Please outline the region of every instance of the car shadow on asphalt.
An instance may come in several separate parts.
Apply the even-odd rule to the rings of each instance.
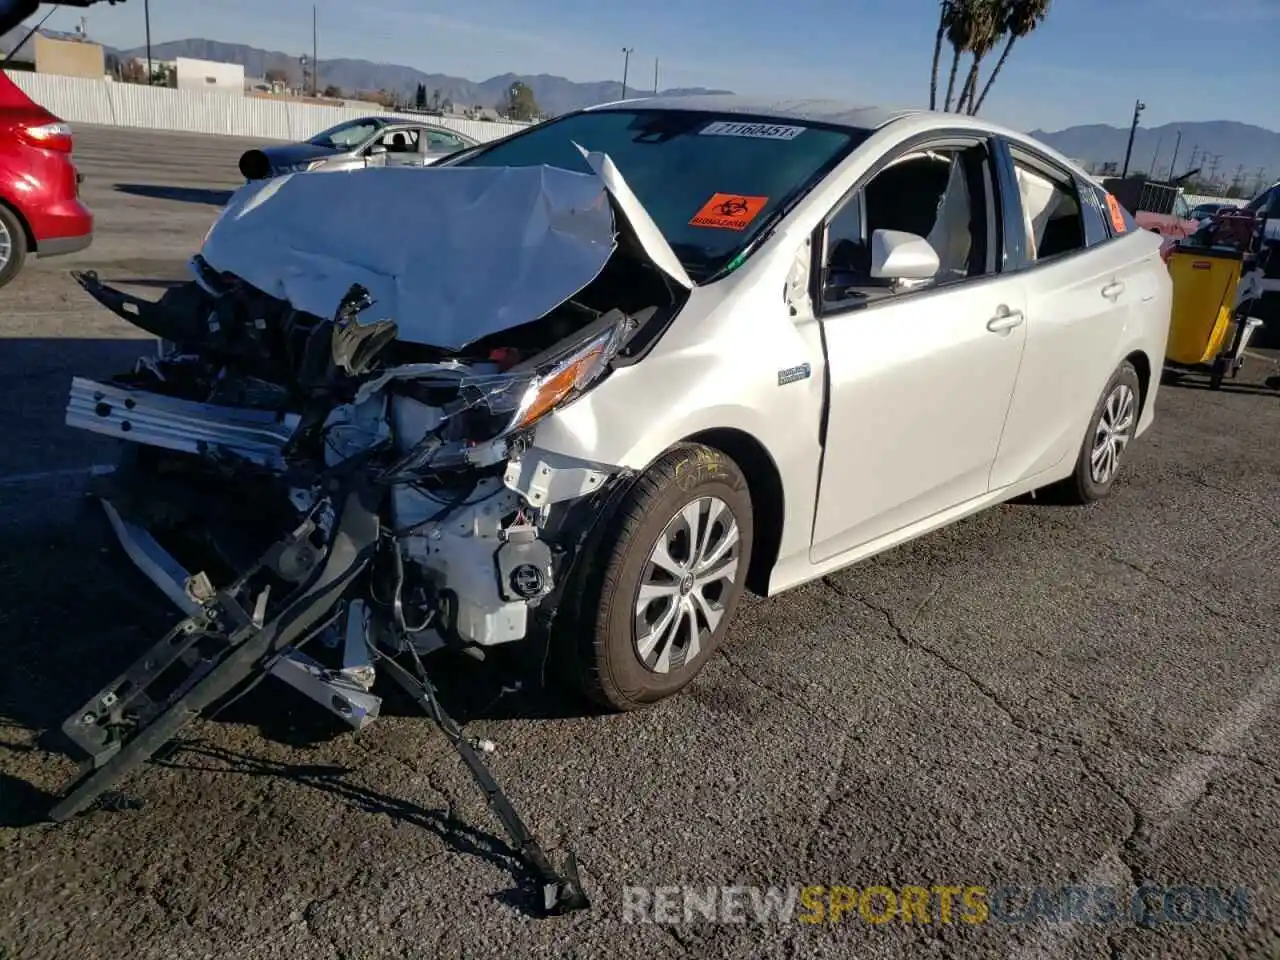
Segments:
[[[494,658],[482,663],[445,650],[423,659],[441,708],[462,727],[477,721],[574,719],[598,715],[601,709],[545,681],[520,657]],[[272,678],[268,678],[241,697],[220,708],[215,706],[207,717],[218,722],[252,727],[266,740],[294,748],[310,748],[351,735],[347,724],[297,691]],[[428,725],[434,722],[418,703],[391,680],[381,675],[373,691],[382,699],[379,717],[412,719]]]
[[[116,191],[134,196],[206,205],[224,206],[234,193],[233,189],[218,189],[145,184],[118,183],[114,185]]]
[[[1208,379],[1192,376],[1168,377],[1162,379],[1162,387],[1188,390],[1253,396],[1266,395],[1280,395],[1280,382],[1270,382],[1277,379],[1272,377],[1261,383],[1243,383],[1226,380],[1215,391],[1211,386]]]
[[[382,793],[351,781],[351,768],[333,764],[293,764],[261,758],[195,741],[177,741],[155,765],[178,770],[210,774],[279,779],[326,794],[369,814],[386,816],[398,824],[424,830],[435,836],[452,851],[478,858],[511,874],[521,885],[500,895],[507,905],[530,916],[541,916],[538,879],[530,873],[516,851],[496,835],[469,826],[446,810],[431,810],[409,801]]]
[[[28,828],[45,821],[49,810],[55,799],[51,795],[23,779],[0,772],[0,829]],[[16,749],[10,746],[5,749]]]

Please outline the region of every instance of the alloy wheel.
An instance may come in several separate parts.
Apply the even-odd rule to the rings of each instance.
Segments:
[[[1090,459],[1090,470],[1093,481],[1101,486],[1109,483],[1116,475],[1123,452],[1132,438],[1136,409],[1136,395],[1129,385],[1122,383],[1116,386],[1107,397],[1095,429]]]
[[[738,523],[730,507],[720,498],[709,496],[690,501],[668,522],[653,547],[644,570],[635,600],[634,637],[636,655],[647,670],[665,675],[693,661],[707,644],[725,615],[725,604],[740,573],[741,538]]]
[[[3,270],[7,266],[11,259],[13,246],[12,238],[6,225],[0,220],[0,270]]]

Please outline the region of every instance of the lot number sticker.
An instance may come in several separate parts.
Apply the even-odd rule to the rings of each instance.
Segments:
[[[700,135],[709,136],[723,136],[760,139],[791,140],[803,133],[806,128],[799,126],[782,125],[763,123],[718,121],[711,123],[700,131]]]
[[[734,194],[715,193],[689,222],[691,226],[739,231],[743,231],[768,203],[768,197],[753,197]]]
[[[1110,214],[1112,226],[1116,234],[1121,234],[1125,233],[1127,229],[1123,214],[1117,199],[1109,192],[1106,196],[1106,201]]]

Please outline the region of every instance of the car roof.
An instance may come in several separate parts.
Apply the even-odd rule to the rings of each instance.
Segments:
[[[875,130],[894,120],[927,111],[891,108],[830,99],[806,99],[762,98],[731,94],[703,94],[682,96],[660,96],[636,98],[588,107],[588,111],[626,110],[639,108],[672,111],[693,111],[761,116],[782,121],[821,123],[861,130]]]
[[[924,109],[866,104],[836,99],[773,98],[755,97],[733,94],[701,94],[695,95],[649,96],[602,104],[586,108],[587,112],[598,111],[644,109],[753,115],[781,122],[821,123],[864,131],[877,130],[893,122],[908,119],[919,127],[935,126],[966,130],[1030,142],[1076,169],[1079,165],[1027,134],[1007,128],[982,118],[965,114]]]
[[[959,113],[863,104],[835,99],[799,99],[752,97],[734,94],[700,94],[634,98],[588,107],[585,112],[648,109],[672,111],[691,111],[750,115],[783,123],[821,123],[862,131],[874,131],[896,122],[905,122],[921,133],[935,127],[972,132],[979,135],[1004,137],[1016,145],[1021,142],[1035,147],[1038,152],[1064,166],[1096,187],[1101,187],[1101,180],[1083,169],[1080,164],[1032,136],[975,116]]]

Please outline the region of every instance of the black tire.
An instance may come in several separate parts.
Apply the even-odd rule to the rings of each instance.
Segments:
[[[1215,391],[1220,390],[1229,366],[1229,361],[1219,358],[1213,362],[1210,374],[1209,383],[1210,389]]]
[[[0,203],[0,223],[8,235],[10,243],[10,251],[8,259],[0,269],[0,287],[4,286],[16,277],[22,268],[28,251],[26,233],[22,224],[12,210]]]
[[[1058,502],[1075,505],[1085,505],[1102,499],[1111,491],[1123,463],[1123,456],[1118,456],[1115,467],[1105,479],[1101,481],[1095,478],[1091,463],[1095,442],[1108,402],[1121,387],[1127,387],[1133,398],[1132,422],[1129,427],[1125,450],[1132,443],[1140,414],[1142,399],[1141,383],[1135,368],[1126,360],[1113,373],[1095,407],[1072,474],[1048,489],[1049,498]]]
[[[611,711],[631,711],[675,694],[693,679],[721,643],[743,591],[753,543],[752,505],[747,482],[736,464],[722,452],[702,445],[682,443],[662,456],[633,483],[590,541],[575,571],[569,595],[575,595],[575,612],[554,628],[559,635],[558,652],[581,694]],[[660,536],[672,526],[686,506],[702,501],[704,511],[715,503],[709,497],[720,501],[731,513],[738,530],[737,571],[731,583],[698,591],[721,612],[717,625],[699,638],[698,651],[686,661],[688,626],[681,631],[686,642],[678,645],[676,632],[656,650],[671,649],[667,671],[649,669],[641,659],[636,632],[636,605],[642,578],[651,573],[649,560]],[[712,547],[728,528],[722,522],[707,529],[707,544]],[[674,606],[679,598],[692,597],[693,583],[685,583],[669,602]],[[705,616],[694,615],[694,626],[709,627]],[[653,601],[661,614],[664,601]],[[684,534],[676,533],[677,546]]]

